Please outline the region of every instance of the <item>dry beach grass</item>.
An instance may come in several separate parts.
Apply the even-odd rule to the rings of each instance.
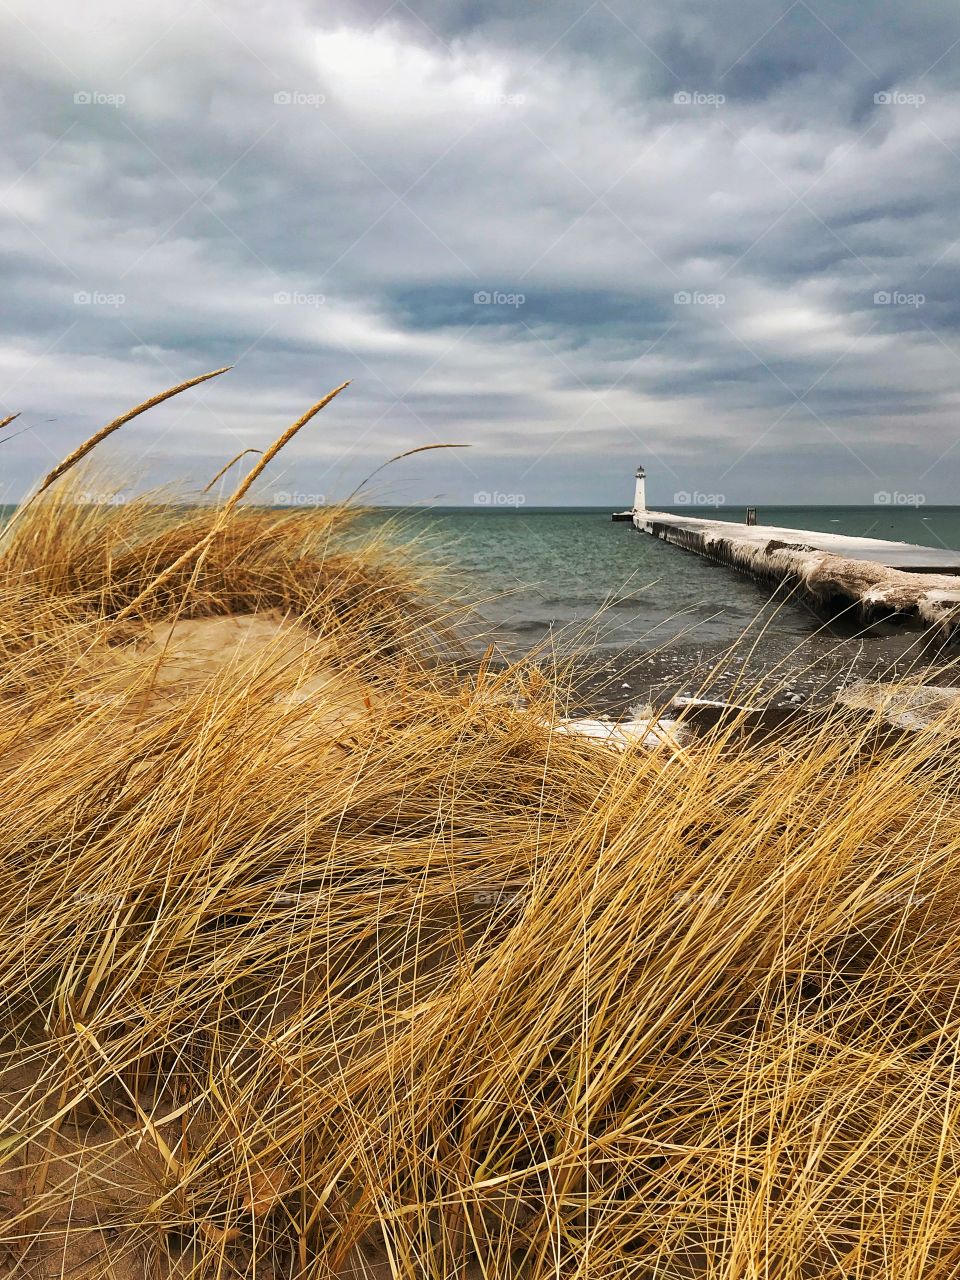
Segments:
[[[0,542],[0,984],[4,1036],[0,1053],[0,1266],[9,1276],[499,1278],[951,1278],[960,1273],[957,1057],[960,1028],[960,822],[954,722],[948,712],[895,750],[877,744],[873,713],[798,728],[738,750],[724,727],[687,747],[615,750],[551,732],[562,689],[530,665],[458,675],[454,638],[416,571],[375,538],[349,539],[350,510],[286,513],[235,505],[77,504],[70,475],[57,478]]]

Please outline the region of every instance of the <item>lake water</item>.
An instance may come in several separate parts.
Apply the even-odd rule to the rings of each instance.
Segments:
[[[762,614],[768,638],[797,639],[822,629],[822,622],[796,602],[776,610],[769,607],[769,590],[732,571],[636,532],[629,523],[612,523],[610,508],[489,510],[442,508],[391,513],[404,537],[426,536],[448,560],[465,598],[480,599],[479,617],[502,647],[524,649],[543,640],[613,649],[635,644],[658,645],[678,640],[711,645],[732,641]],[[882,538],[960,550],[960,507],[768,507],[758,509],[758,522],[794,528]],[[709,519],[744,520],[743,508],[668,508]]]

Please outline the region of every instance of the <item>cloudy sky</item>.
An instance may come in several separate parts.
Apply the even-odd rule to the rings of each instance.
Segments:
[[[340,496],[391,453],[440,441],[470,441],[472,450],[428,453],[396,465],[380,495],[392,501],[472,502],[475,493],[522,494],[529,504],[626,503],[637,462],[647,465],[649,498],[669,503],[677,491],[723,494],[728,502],[871,502],[877,490],[922,494],[928,502],[956,502],[960,475],[960,10],[949,0],[733,0],[729,3],[603,0],[413,0],[409,3],[176,0],[165,6],[0,0],[2,77],[0,414],[23,412],[1,452],[3,497],[10,501],[93,429],[154,391],[226,363],[233,371],[137,420],[116,437],[116,450],[152,480],[206,479],[234,452],[266,442],[326,390],[349,377],[353,384],[301,436],[265,491]]]

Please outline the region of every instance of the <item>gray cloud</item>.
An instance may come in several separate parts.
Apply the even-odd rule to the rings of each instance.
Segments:
[[[730,501],[868,500],[879,485],[925,491],[930,502],[954,500],[960,468],[954,412],[960,363],[959,252],[954,212],[960,192],[960,19],[947,3],[795,4],[650,4],[641,13],[602,0],[541,6],[494,3],[275,5],[186,4],[171,13],[120,15],[98,0],[80,16],[60,2],[36,11],[19,2],[2,16],[8,137],[1,159],[0,413],[20,411],[31,430],[3,448],[4,498],[18,497],[42,468],[119,409],[202,369],[235,362],[233,373],[138,420],[115,438],[114,451],[150,478],[208,477],[232,451],[267,439],[327,388],[349,376],[354,384],[298,442],[291,466],[305,491],[343,493],[391,452],[440,440],[471,440],[470,453],[426,455],[402,466],[391,481],[396,500],[468,501],[478,488],[526,488],[530,502],[622,502],[636,461],[648,464],[651,494],[723,485]]]

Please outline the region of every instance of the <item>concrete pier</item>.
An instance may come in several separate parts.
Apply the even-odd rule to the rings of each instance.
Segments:
[[[643,468],[637,473],[637,493],[631,523],[641,532],[775,586],[787,585],[796,589],[807,603],[828,617],[844,611],[865,625],[877,621],[914,622],[960,639],[960,552],[887,540],[701,518],[646,509]]]
[[[720,559],[725,558],[715,540],[729,540],[733,535],[738,543],[766,549],[772,541],[801,550],[821,551],[853,560],[865,561],[912,573],[940,573],[960,575],[960,552],[894,541],[792,529],[784,527],[703,519],[653,511],[633,512],[633,526],[678,546]]]

